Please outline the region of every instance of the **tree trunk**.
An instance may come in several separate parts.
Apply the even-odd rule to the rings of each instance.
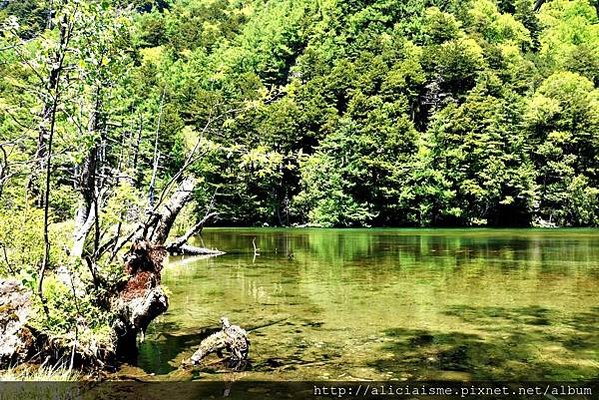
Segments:
[[[43,293],[43,282],[45,273],[50,263],[49,216],[49,205],[52,164],[52,147],[56,123],[56,117],[58,108],[59,100],[61,94],[60,85],[61,74],[72,33],[73,25],[69,21],[68,15],[64,15],[61,21],[59,32],[59,45],[50,61],[51,63],[51,70],[48,83],[46,96],[49,100],[45,100],[43,114],[38,137],[38,145],[35,162],[38,163],[45,158],[45,176],[44,189],[42,199],[39,205],[43,205],[44,211],[44,252],[43,259],[39,267],[37,291],[45,311],[48,315],[48,311]],[[34,167],[32,174],[34,187],[39,187],[35,181],[36,174],[41,170]]]
[[[86,239],[94,224],[96,219],[95,212],[96,214],[96,208],[91,204],[89,205],[82,205],[77,212],[76,221],[76,226],[73,244],[71,251],[71,256],[81,258],[83,254],[84,246]]]
[[[134,152],[131,167],[133,171],[132,173],[133,173],[134,180],[136,180],[138,164],[139,152],[142,137],[143,127],[143,115],[140,114],[139,127],[137,132],[137,136],[136,141],[134,148]]]
[[[160,286],[162,264],[166,254],[163,247],[153,245],[145,240],[133,244],[126,256],[125,269],[129,277],[127,283],[122,287],[113,303],[113,310],[117,313],[118,318],[114,326],[118,339],[116,347],[118,354],[128,358],[135,355],[137,347],[136,342],[138,334],[144,335],[147,327],[152,320],[167,310],[168,306],[168,298]]]
[[[547,0],[536,0],[535,4],[534,5],[533,10],[537,13],[545,2]]]
[[[155,196],[155,183],[157,175],[160,158],[160,151],[158,150],[158,146],[159,136],[162,118],[164,105],[164,99],[165,93],[164,90],[161,96],[159,115],[157,126],[155,134],[154,146],[153,161],[153,166],[152,173],[149,190],[149,206],[152,207],[154,206]]]
[[[43,282],[45,273],[50,263],[50,252],[49,223],[49,206],[51,178],[52,164],[52,147],[55,129],[56,118],[56,114],[58,103],[58,99],[59,91],[57,86],[55,90],[53,107],[51,113],[52,117],[50,123],[48,134],[45,165],[46,170],[45,177],[45,182],[43,194],[44,222],[43,236],[44,240],[44,253],[42,262],[39,269],[37,290],[39,298],[42,302],[46,315],[49,314],[45,299],[43,295]]]
[[[60,77],[63,66],[66,48],[70,40],[70,31],[66,16],[64,17],[60,32],[58,47],[47,63],[51,66],[47,83],[45,88],[41,118],[39,126],[36,151],[34,157],[34,163],[27,187],[27,191],[35,201],[37,207],[42,208],[44,205],[44,195],[41,189],[40,174],[46,169],[45,166],[50,138],[53,133],[56,115],[60,82]]]
[[[79,189],[82,195],[83,203],[79,206],[76,217],[75,226],[74,243],[70,254],[75,257],[81,257],[83,253],[83,248],[88,235],[96,221],[96,175],[97,153],[97,146],[94,146],[89,152],[84,162],[81,175],[79,181]]]
[[[162,208],[159,214],[159,219],[156,227],[150,236],[150,241],[156,245],[163,245],[166,241],[175,220],[179,213],[191,198],[196,184],[196,179],[192,177],[188,177],[183,180],[167,203]]]
[[[1,144],[0,147],[0,155],[2,156],[2,160],[0,160],[0,197],[2,196],[4,185],[10,175],[9,166],[8,156],[5,149]]]

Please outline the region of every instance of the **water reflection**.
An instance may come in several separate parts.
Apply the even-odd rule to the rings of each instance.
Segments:
[[[165,270],[163,282],[171,292],[169,313],[151,327],[138,362],[148,372],[171,374],[217,321],[221,314],[250,329],[252,369],[242,376],[246,379],[541,379],[587,379],[599,377],[599,345],[596,333],[599,323],[598,283],[599,233],[591,230],[548,231],[520,230],[334,230],[214,229],[205,231],[204,244],[229,252],[223,257],[199,260],[173,260]],[[205,367],[200,373],[200,379],[220,379],[219,368]],[[254,259],[252,241],[255,237],[261,255]]]

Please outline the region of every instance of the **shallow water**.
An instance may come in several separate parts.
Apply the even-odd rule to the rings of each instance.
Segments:
[[[170,292],[170,311],[151,326],[141,347],[137,364],[146,372],[174,379],[180,376],[179,364],[191,355],[200,340],[202,328],[216,327],[222,314],[251,332],[251,366],[236,378],[251,379],[411,380],[418,379],[465,380],[540,380],[593,379],[599,378],[599,230],[366,230],[270,229],[205,229],[203,241],[206,247],[215,247],[228,252],[225,256],[207,259],[171,259],[163,273],[163,283]],[[200,379],[224,379],[227,375],[214,355],[193,376]],[[260,254],[255,257],[252,242],[254,238]]]

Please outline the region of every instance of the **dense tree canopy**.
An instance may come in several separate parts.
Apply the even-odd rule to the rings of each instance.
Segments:
[[[184,165],[186,151],[201,137],[203,152],[191,168],[202,182],[195,196],[198,213],[211,203],[220,213],[221,223],[237,225],[418,226],[519,225],[596,226],[599,222],[599,33],[598,4],[588,0],[547,0],[535,13],[533,0],[291,1],[186,0],[142,1],[65,1],[66,7],[80,7],[69,43],[60,44],[60,27],[52,24],[46,1],[0,1],[0,19],[3,25],[0,92],[1,183],[3,211],[29,209],[27,187],[36,167],[29,160],[40,150],[39,127],[44,121],[53,86],[44,80],[61,50],[65,52],[56,117],[55,157],[51,173],[50,219],[55,222],[73,219],[80,202],[90,202],[83,185],[86,155],[91,151],[122,177],[114,179],[107,201],[128,192],[132,202],[143,203]],[[124,206],[118,213],[134,219]]]

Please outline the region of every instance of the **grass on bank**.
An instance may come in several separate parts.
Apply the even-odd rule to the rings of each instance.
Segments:
[[[65,382],[78,381],[83,378],[82,374],[78,371],[60,367],[56,368],[43,366],[39,367],[31,366],[23,366],[16,368],[12,368],[0,371],[0,381],[7,382],[41,381],[44,382]]]

